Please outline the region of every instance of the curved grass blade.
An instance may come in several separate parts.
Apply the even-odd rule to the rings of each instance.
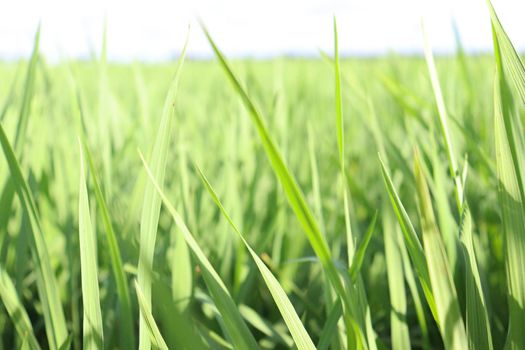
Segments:
[[[161,350],[168,350],[168,347],[163,338],[153,316],[143,293],[140,288],[138,283],[135,279],[135,288],[140,309],[140,314],[143,319],[144,317],[144,322],[147,328],[148,333],[151,341],[154,347]]]
[[[497,55],[498,67],[504,69],[507,74],[505,74],[512,82],[522,102],[525,103],[525,68],[521,59],[505,31],[494,9],[490,0],[487,0],[492,25],[495,49],[495,55]]]
[[[33,93],[34,87],[36,68],[39,55],[40,29],[40,25],[39,23],[35,37],[33,49],[28,68],[25,81],[22,100],[22,106],[20,112],[15,136],[14,145],[15,152],[19,155],[24,144],[25,137],[28,123],[29,115]]]
[[[91,153],[84,137],[82,137],[82,141],[83,151],[87,158],[89,170],[93,184],[96,200],[101,212],[101,214],[109,247],[109,253],[114,277],[116,283],[119,303],[120,319],[120,332],[121,346],[127,349],[131,349],[135,348],[135,340],[133,326],[131,303],[128,284],[124,271],[123,264],[117,239],[111,221],[109,213],[99,182],[94,162]]]
[[[317,350],[327,350],[332,343],[333,339],[337,337],[337,333],[338,329],[337,324],[342,315],[343,311],[342,305],[340,300],[336,300],[329,313],[325,324],[322,330],[317,346]]]
[[[427,37],[423,23],[422,24],[422,30],[424,38],[424,51],[432,87],[438,110],[440,130],[442,135],[448,159],[450,175],[454,182],[455,187],[454,187],[458,211],[461,215],[464,198],[463,186],[454,153],[454,150],[448,124],[448,115],[441,89],[438,75],[433,56],[432,51],[428,37]]]
[[[96,234],[92,226],[89,207],[88,195],[86,185],[84,163],[82,148],[79,140],[80,158],[79,202],[79,242],[81,266],[82,293],[83,309],[83,349],[99,349],[103,348],[103,328],[100,303],[98,280],[97,253]]]
[[[501,72],[498,72],[494,91],[496,156],[498,180],[499,200],[501,206],[504,231],[504,250],[509,298],[509,327],[506,348],[513,349],[521,349],[525,347],[525,334],[523,330],[525,326],[525,311],[523,307],[525,303],[525,270],[522,265],[525,260],[525,244],[522,237],[525,230],[525,215],[524,198],[520,182],[520,169],[514,135],[513,127],[512,112],[513,103],[505,80],[500,76]]]
[[[238,309],[224,283],[211,264],[187,227],[182,218],[168,199],[160,187],[142,155],[140,154],[143,163],[151,182],[158,193],[168,211],[172,216],[187,244],[192,251],[194,256],[198,261],[207,287],[216,306],[223,320],[225,328],[235,348],[243,350],[259,349],[258,345],[241,316]]]
[[[378,214],[378,212],[376,211],[368,228],[360,243],[357,247],[352,263],[349,270],[350,277],[353,283],[356,282],[362,266],[367,248],[370,241],[375,230],[376,223]]]
[[[525,70],[521,61],[504,30],[490,2],[487,1],[491,17],[496,67],[496,75],[494,91],[494,121],[499,198],[504,228],[504,253],[507,279],[509,318],[509,326],[505,349],[520,349],[525,348],[525,295],[525,270],[522,265],[525,258],[525,243],[522,236],[525,231],[525,193],[524,184],[525,162],[525,143],[523,133],[523,127],[516,109],[516,101],[509,85],[509,79],[514,84],[522,103],[525,102]]]
[[[473,240],[472,225],[472,218],[466,201],[465,203],[460,238],[462,244],[466,265],[466,319],[467,333],[470,349],[483,349],[492,350],[493,348],[489,317],[487,313],[487,306],[483,291],[477,263]]]
[[[468,345],[466,332],[460,309],[456,291],[442,238],[436,223],[429,191],[420,162],[418,153],[416,148],[415,163],[415,171],[417,189],[419,202],[420,214],[425,255],[428,267],[429,275],[438,318],[438,324],[444,343],[446,349],[467,349]]]
[[[410,219],[396,191],[387,169],[380,156],[379,157],[383,178],[390,200],[403,234],[405,243],[410,257],[418,275],[425,297],[435,319],[438,320],[435,302],[431,289],[428,267],[423,248]]]
[[[335,78],[336,124],[338,147],[340,171],[343,180],[346,178],[344,155],[344,123],[342,102],[341,79],[340,64],[339,51],[337,27],[336,19],[335,16],[333,20],[334,36],[334,54]],[[351,265],[353,261],[355,252],[355,244],[353,234],[352,235],[348,198],[348,191],[346,185],[346,181],[343,181],[342,188],[343,192],[343,205],[347,243],[347,248],[348,264]]]
[[[138,268],[138,283],[143,293],[148,309],[151,309],[151,286],[152,284],[151,275],[156,236],[161,204],[161,199],[152,183],[148,182],[145,187],[144,196],[140,226],[140,248]],[[187,37],[180,57],[178,61],[174,77],[165,100],[161,119],[155,140],[151,155],[151,165],[155,181],[162,184],[164,180],[168,151],[173,122],[174,106],[175,99],[177,92],[181,69],[184,62],[188,39]],[[139,331],[139,348],[142,350],[149,350],[149,335],[147,335],[145,319],[143,316],[140,320]]]
[[[40,346],[33,332],[33,329],[28,315],[18,296],[16,289],[11,279],[5,270],[0,266],[0,297],[11,319],[20,338],[25,340],[31,350],[39,350]]]
[[[14,185],[20,201],[29,220],[31,231],[31,248],[35,262],[38,291],[42,305],[46,329],[50,349],[57,349],[67,339],[67,333],[65,319],[62,308],[59,295],[59,289],[51,265],[40,221],[34,200],[28,185],[23,176],[17,159],[2,126],[0,124],[0,140],[11,174]]]
[[[257,266],[281,314],[292,336],[296,345],[299,350],[315,349],[315,346],[303,325],[293,306],[278,281],[268,268],[251,247],[245,239],[226,211],[208,180],[197,165],[196,167],[197,173],[217,206],[230,225],[245,245]]]
[[[388,203],[385,201],[383,213],[383,236],[385,248],[385,256],[388,282],[390,303],[391,306],[390,317],[392,350],[410,349],[411,345],[407,319],[406,317],[407,309],[407,305],[404,276],[404,271],[400,249],[398,243],[397,236],[400,235],[399,228],[395,226],[395,220],[392,211],[387,207]]]
[[[22,152],[27,130],[29,115],[33,94],[36,71],[39,54],[40,32],[40,25],[39,23],[35,36],[31,57],[26,72],[22,98],[22,102],[18,116],[15,138],[13,145],[14,153],[20,161],[22,158]],[[15,193],[15,190],[12,178],[8,178],[3,187],[0,198],[0,208],[5,208],[0,213],[0,228],[6,225],[9,218],[10,210],[12,206]],[[3,119],[14,94],[14,80],[10,94],[6,98],[0,118],[0,122]],[[0,248],[3,243],[0,239]]]
[[[243,304],[239,306],[239,310],[244,319],[255,328],[269,337],[273,341],[280,344],[284,345],[288,348],[294,348],[294,342],[287,332],[287,330],[281,327],[277,327],[268,320],[264,319],[257,311]],[[280,323],[277,325],[281,325]]]
[[[244,89],[228,63],[202,23],[202,28],[220,63],[230,81],[241,98],[257,131],[269,161],[287,197],[288,201],[321,263],[332,285],[343,302],[345,310],[344,314],[348,335],[355,334],[355,347],[365,347],[366,341],[362,329],[356,322],[352,312],[355,308],[343,285],[336,267],[333,261],[326,241],[312,212],[308,206],[304,196],[296,180],[287,167],[280,152],[268,131],[261,114]]]

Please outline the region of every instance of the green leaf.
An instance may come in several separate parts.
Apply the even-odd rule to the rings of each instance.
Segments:
[[[96,234],[92,226],[89,207],[89,203],[85,177],[84,162],[82,148],[79,139],[80,159],[79,202],[79,241],[81,268],[82,294],[83,308],[83,349],[99,349],[103,348],[103,328],[100,303],[98,280],[98,272],[97,251]]]
[[[393,183],[387,169],[380,156],[379,159],[381,167],[383,178],[390,200],[403,234],[405,243],[410,257],[418,275],[425,297],[435,319],[437,320],[437,312],[435,303],[430,284],[430,278],[427,263],[423,249],[419,239],[410,219],[396,191]]]
[[[19,298],[15,287],[6,271],[0,266],[0,297],[11,319],[20,338],[26,341],[30,349],[35,350],[40,349],[40,345],[35,337],[29,317],[24,307]]]
[[[349,336],[354,330],[355,334],[355,346],[360,347],[366,344],[363,332],[354,319],[355,306],[346,292],[330,253],[327,243],[311,210],[308,206],[304,196],[295,178],[291,173],[285,163],[281,154],[267,128],[261,114],[244,89],[228,63],[204,26],[202,26],[205,34],[227,76],[233,85],[235,90],[241,98],[255,127],[274,172],[282,186],[288,200],[312,247],[319,259],[332,285],[343,302],[345,321]]]
[[[46,244],[39,217],[34,200],[28,185],[23,176],[17,159],[2,126],[0,124],[0,140],[11,174],[11,178],[15,186],[20,201],[29,221],[32,234],[31,237],[31,248],[35,265],[38,291],[42,305],[48,341],[50,349],[58,349],[61,344],[66,340],[67,336],[66,324],[59,296],[59,289],[52,269]]]
[[[435,305],[437,313],[437,320],[444,344],[446,349],[467,349],[467,338],[464,324],[458,302],[457,295],[443,241],[440,233],[436,224],[430,195],[420,162],[418,153],[416,148],[415,162],[414,166],[416,179],[417,191],[419,201],[420,215],[424,248]]]
[[[140,314],[144,321],[145,327],[146,325],[147,332],[154,347],[161,350],[168,350],[168,347],[165,342],[163,338],[152,314],[147,301],[137,281],[135,279],[135,288],[140,310]]]
[[[498,62],[497,66],[500,71],[500,75],[508,76],[513,84],[522,102],[525,103],[525,68],[521,59],[504,29],[495,11],[490,0],[487,0],[492,25],[496,59]],[[505,70],[505,74],[503,74],[502,68]]]
[[[353,282],[356,282],[362,266],[366,252],[366,250],[369,244],[375,229],[378,213],[376,211],[368,228],[360,243],[357,248],[355,255],[349,270],[350,276]]]
[[[442,135],[448,159],[450,175],[454,182],[455,187],[454,187],[458,212],[461,213],[464,199],[463,186],[454,153],[454,150],[448,124],[448,115],[445,104],[440,85],[437,70],[435,66],[434,60],[430,44],[422,22],[422,28],[424,39],[424,51],[432,87],[438,110],[440,130]]]
[[[395,222],[394,215],[385,201],[383,213],[383,236],[385,248],[385,255],[388,283],[391,310],[390,315],[392,350],[411,349],[410,337],[407,319],[407,304],[404,275],[404,269],[400,250],[397,237],[400,233],[398,227],[394,226]]]
[[[153,266],[153,258],[159,217],[161,204],[161,199],[152,183],[148,182],[145,187],[140,226],[140,250],[138,268],[138,283],[143,293],[148,309],[151,309],[151,273]],[[188,39],[187,37],[185,44],[177,64],[175,74],[165,100],[160,123],[155,140],[151,155],[151,163],[152,171],[155,181],[162,185],[164,181],[167,157],[172,129],[174,110],[174,105],[178,87],[181,69],[184,62]],[[142,350],[149,350],[149,337],[146,331],[145,317],[140,318],[139,333],[139,348]]]
[[[346,178],[344,155],[344,123],[342,101],[341,80],[340,63],[338,43],[337,25],[335,16],[333,21],[334,33],[334,58],[335,76],[335,94],[336,126],[338,147],[340,171],[343,180]],[[355,251],[355,245],[354,238],[352,233],[349,209],[348,193],[346,185],[346,181],[343,181],[342,188],[343,194],[343,208],[344,212],[347,246],[348,264],[351,265],[354,258]],[[353,277],[352,279],[356,279],[358,277]]]
[[[509,325],[506,344],[506,349],[525,349],[525,291],[525,270],[522,265],[525,260],[525,242],[522,237],[525,230],[525,211],[524,202],[525,198],[524,183],[525,161],[525,143],[523,133],[523,127],[515,107],[516,102],[509,85],[509,79],[514,84],[522,103],[525,102],[525,70],[521,61],[504,30],[490,2],[487,1],[491,17],[496,65],[496,76],[494,90],[494,127],[499,197],[504,229],[504,253],[506,268],[508,293]]]
[[[117,287],[118,298],[120,306],[120,320],[121,346],[128,349],[135,348],[135,342],[133,326],[132,312],[128,284],[124,271],[120,251],[107,206],[100,186],[92,156],[84,137],[82,138],[83,151],[87,157],[89,169],[93,183],[94,190],[97,203],[102,215],[102,219],[109,247],[109,252],[111,263],[113,273]]]
[[[466,202],[465,203],[460,237],[463,249],[466,269],[465,281],[466,289],[466,319],[467,333],[470,349],[482,349],[493,350],[491,332],[487,306],[483,291],[473,242],[472,223],[471,214]]]
[[[504,254],[506,266],[509,306],[509,329],[507,339],[507,347],[511,349],[521,349],[525,347],[525,334],[523,330],[525,326],[525,311],[523,307],[525,303],[525,270],[522,265],[525,260],[525,243],[522,237],[525,230],[525,217],[524,198],[521,183],[521,176],[518,152],[524,152],[518,148],[515,141],[516,136],[513,127],[516,120],[513,111],[513,103],[505,81],[498,71],[494,92],[495,124],[494,128],[495,136],[499,197],[499,201],[502,213],[504,232]]]
[[[293,339],[288,335],[286,328],[277,327],[268,320],[264,319],[257,311],[245,305],[240,305],[239,310],[244,319],[250,324],[258,330],[269,337],[271,340],[279,343],[286,346],[288,348],[292,348],[294,343]],[[281,326],[281,323],[276,324]]]
[[[317,345],[317,350],[327,350],[329,347],[332,341],[337,335],[337,324],[342,315],[343,310],[342,308],[341,301],[337,300],[330,311],[320,336],[319,341]]]
[[[14,143],[14,148],[17,155],[20,155],[21,149],[24,145],[30,110],[34,87],[36,69],[39,55],[40,32],[40,25],[39,23],[35,37],[33,49],[26,75],[22,99],[22,105],[20,110]]]
[[[314,345],[289,299],[278,281],[251,247],[237,227],[233,222],[220,201],[208,180],[202,172],[200,168],[196,167],[197,172],[206,188],[217,206],[230,225],[245,245],[257,266],[281,314],[292,336],[296,345],[299,350],[315,349]]]
[[[194,256],[198,261],[203,276],[207,287],[218,310],[223,319],[226,331],[227,331],[235,348],[243,350],[255,349],[259,349],[258,345],[241,316],[238,309],[225,285],[211,264],[187,227],[182,218],[168,199],[160,187],[153,174],[141,154],[140,155],[147,173],[154,187],[158,193],[167,210],[171,215],[189,247],[192,251]]]

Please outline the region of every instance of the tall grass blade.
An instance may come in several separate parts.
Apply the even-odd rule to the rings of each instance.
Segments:
[[[487,305],[483,291],[474,247],[473,236],[472,218],[468,207],[465,202],[460,238],[466,263],[466,284],[466,323],[468,340],[470,349],[484,349],[493,350],[492,338]]]
[[[346,292],[336,267],[333,261],[326,241],[312,212],[306,203],[304,196],[296,180],[290,172],[284,161],[282,156],[269,133],[261,114],[244,89],[228,63],[204,26],[202,26],[205,34],[227,76],[233,85],[235,90],[241,98],[257,131],[264,148],[265,152],[294,212],[322,265],[332,285],[344,304],[344,316],[348,334],[355,333],[354,346],[358,347],[365,346],[366,342],[362,331],[351,314],[355,307]]]
[[[352,262],[349,269],[350,279],[355,283],[357,280],[363,263],[367,248],[374,233],[378,214],[376,211],[369,226],[357,248]]]
[[[495,55],[497,55],[498,67],[504,69],[505,73],[500,72],[501,75],[505,75],[505,80],[508,77],[513,84],[522,102],[525,103],[525,68],[521,59],[504,29],[500,21],[490,0],[486,0],[489,10],[493,31],[495,50]]]
[[[523,151],[516,147],[515,137],[513,129],[516,120],[513,114],[513,103],[506,82],[499,71],[497,75],[494,92],[495,124],[495,138],[499,196],[499,201],[501,206],[504,231],[504,253],[506,268],[508,292],[509,322],[509,328],[507,338],[507,349],[520,349],[525,347],[525,334],[523,330],[525,326],[525,270],[522,265],[525,260],[525,244],[522,237],[525,230],[525,222],[524,199],[521,183],[520,165],[518,159],[518,152]]]
[[[463,185],[461,179],[461,175],[458,168],[454,153],[454,149],[448,125],[448,115],[441,89],[438,75],[433,56],[432,51],[428,37],[427,37],[423,23],[422,24],[422,28],[424,39],[424,49],[425,57],[430,77],[432,87],[438,110],[440,130],[442,135],[448,159],[450,175],[454,182],[454,187],[458,212],[462,214],[463,199],[464,201]]]
[[[22,99],[22,105],[20,110],[14,143],[15,154],[20,155],[21,149],[23,147],[26,133],[33,94],[36,71],[39,54],[39,48],[41,28],[39,23],[35,37],[34,44],[26,75]]]
[[[348,264],[351,265],[354,258],[355,243],[351,228],[350,216],[349,212],[348,193],[345,179],[346,177],[344,155],[344,123],[342,99],[341,78],[340,63],[338,39],[337,26],[335,16],[333,21],[334,33],[334,57],[335,76],[336,126],[340,168],[343,181],[342,185],[343,193],[343,208],[344,212],[347,246]]]
[[[245,245],[257,266],[276,304],[292,336],[296,345],[299,350],[315,349],[314,345],[303,325],[292,304],[278,281],[255,251],[251,247],[245,239],[226,211],[208,180],[202,172],[200,168],[196,167],[198,175],[221,212],[235,232]]]
[[[383,178],[390,200],[403,234],[405,243],[410,257],[418,275],[425,297],[435,319],[437,320],[437,312],[434,298],[432,293],[429,273],[424,251],[418,236],[408,215],[396,191],[387,169],[381,158],[379,156]]]
[[[87,159],[89,170],[93,184],[97,204],[100,210],[109,247],[109,252],[113,274],[116,282],[118,298],[120,306],[120,332],[121,346],[124,348],[135,348],[135,340],[133,328],[132,310],[128,284],[124,271],[123,264],[119,247],[105,199],[101,189],[92,155],[84,138],[82,138],[83,151]]]
[[[148,165],[141,155],[144,166],[152,184],[158,193],[164,205],[173,218],[190,249],[192,250],[194,257],[198,260],[200,268],[206,284],[213,300],[223,320],[225,328],[228,333],[235,348],[243,350],[255,349],[259,349],[258,345],[241,316],[238,309],[224,283],[211,264],[187,227],[182,218],[168,199],[160,187]]]
[[[67,333],[65,319],[62,308],[59,295],[59,290],[51,265],[49,255],[36,206],[31,192],[27,183],[24,178],[19,164],[12,148],[2,126],[0,124],[0,140],[11,174],[11,178],[25,213],[28,217],[32,234],[31,239],[31,248],[36,269],[37,285],[44,316],[47,336],[50,349],[58,349],[61,344],[63,344],[67,337]]]
[[[333,339],[337,337],[338,327],[338,323],[342,315],[343,311],[341,301],[337,300],[332,307],[328,315],[327,319],[320,336],[319,340],[317,344],[317,350],[327,350],[333,342]]]
[[[425,255],[428,267],[429,275],[438,318],[438,324],[444,343],[446,349],[467,349],[467,338],[454,284],[444,245],[436,223],[429,191],[420,162],[418,153],[416,148],[415,163],[415,172],[421,219],[423,242]]]
[[[140,251],[138,267],[138,283],[144,295],[147,307],[151,310],[151,273],[153,266],[153,256],[161,204],[161,199],[152,183],[148,182],[145,187],[140,226]],[[158,183],[163,184],[164,180],[167,157],[173,121],[175,99],[177,92],[181,69],[184,62],[188,39],[187,37],[185,44],[177,64],[175,75],[172,82],[166,97],[160,122],[151,156],[151,165],[154,177]],[[142,350],[149,350],[149,338],[144,317],[140,318],[139,335],[139,348]]]
[[[388,282],[390,302],[391,308],[390,317],[392,349],[395,350],[407,349],[411,348],[410,335],[407,320],[407,305],[404,275],[404,268],[402,262],[402,258],[397,238],[399,234],[399,230],[395,225],[395,220],[394,215],[387,206],[388,205],[385,201],[383,215],[383,237],[385,248],[385,256]]]
[[[100,303],[98,280],[98,270],[96,234],[92,226],[86,182],[82,147],[79,140],[80,158],[79,201],[79,242],[81,266],[82,293],[83,309],[83,349],[99,349],[103,348],[103,328]]]
[[[491,17],[496,65],[496,76],[494,90],[494,127],[499,196],[504,229],[504,252],[508,291],[509,325],[506,343],[506,349],[521,349],[525,347],[525,290],[525,270],[522,265],[525,260],[525,243],[523,236],[525,229],[525,211],[524,202],[525,198],[524,181],[525,164],[523,127],[516,109],[516,102],[509,85],[509,79],[513,84],[523,104],[525,100],[525,70],[521,61],[500,22],[491,3],[487,1]]]
[[[162,350],[168,350],[168,347],[162,336],[153,316],[143,293],[137,281],[135,281],[135,288],[139,305],[141,317],[145,319],[144,320],[150,339],[153,344],[154,348]]]
[[[39,350],[40,346],[33,332],[33,329],[28,315],[19,297],[15,287],[11,279],[4,268],[0,267],[0,297],[16,329],[20,338],[25,340],[31,350]]]

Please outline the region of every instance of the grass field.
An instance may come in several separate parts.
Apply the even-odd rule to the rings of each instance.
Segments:
[[[183,49],[177,62],[162,64],[116,64],[106,62],[106,47],[97,59],[49,64],[39,54],[39,32],[31,58],[21,63],[0,63],[0,265],[0,349],[133,349],[388,349],[525,349],[525,139],[523,131],[525,92],[525,69],[490,5],[494,38],[494,55],[465,56],[458,40],[458,54],[434,59],[428,41],[424,57],[339,58],[336,25],[334,20],[334,50],[315,59],[228,60],[204,28],[217,59],[206,61],[185,60]]]

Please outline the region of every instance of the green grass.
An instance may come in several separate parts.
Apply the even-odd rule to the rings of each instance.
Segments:
[[[105,39],[99,59],[48,64],[39,53],[40,30],[36,34],[33,52],[28,62],[0,64],[0,184],[0,348],[100,349],[336,349],[523,349],[525,345],[525,204],[525,141],[522,122],[525,111],[525,67],[489,2],[495,55],[468,56],[457,36],[458,54],[434,57],[430,40],[424,35],[424,57],[389,55],[376,58],[340,58],[337,25],[334,18],[334,50],[314,58],[276,58],[269,60],[230,60],[221,50],[221,37],[202,28],[217,59],[205,61],[184,59],[185,47],[176,63],[116,65],[107,61]]]

